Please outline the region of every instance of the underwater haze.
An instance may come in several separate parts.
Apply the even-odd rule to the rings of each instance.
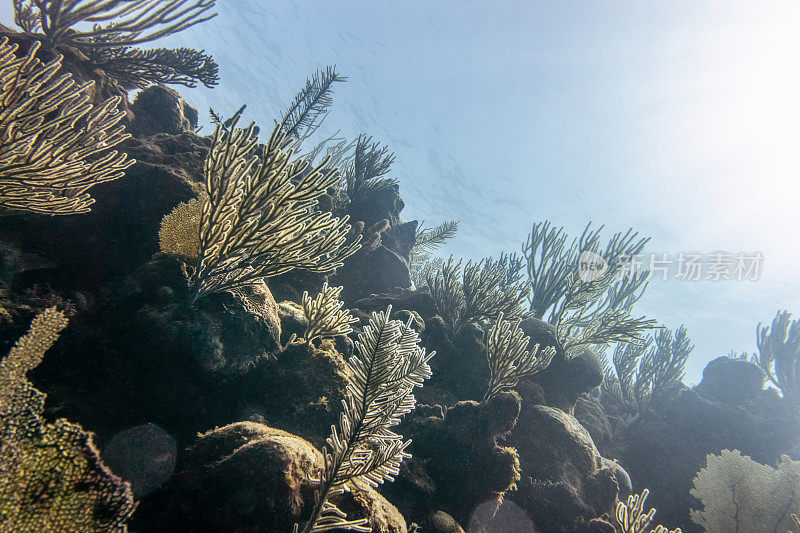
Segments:
[[[256,533],[783,533],[800,532],[800,5],[796,0],[524,1],[520,0],[0,0],[0,532]]]
[[[550,220],[578,236],[588,221],[605,225],[609,233],[633,228],[652,239],[646,250],[672,262],[667,282],[656,275],[636,309],[673,329],[684,323],[696,347],[686,366],[686,383],[698,383],[705,363],[732,350],[755,352],[755,324],[768,324],[778,309],[795,310],[800,304],[798,217],[800,162],[800,73],[793,67],[800,49],[800,6],[795,2],[451,2],[304,2],[241,0],[220,3],[216,20],[171,37],[172,44],[206,49],[221,63],[220,87],[183,92],[207,122],[207,107],[229,114],[247,103],[246,119],[266,123],[279,115],[308,75],[333,63],[348,81],[335,87],[334,105],[318,136],[338,132],[347,139],[366,132],[396,153],[394,168],[406,206],[402,218],[422,220],[430,227],[448,219],[459,220],[459,232],[442,253],[473,259],[519,250],[534,221]],[[764,254],[757,281],[674,279],[678,254],[709,254]]]

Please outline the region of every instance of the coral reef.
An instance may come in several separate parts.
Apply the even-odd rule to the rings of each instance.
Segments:
[[[232,533],[256,531],[291,531],[292,524],[308,518],[313,507],[314,475],[324,464],[322,454],[304,439],[260,423],[240,422],[203,433],[182,458],[170,483],[143,502],[132,524],[132,528],[146,523],[148,531],[228,531]],[[405,533],[407,529],[404,519],[391,504],[365,484],[352,485],[352,492],[334,500],[339,508],[347,511],[347,516],[364,520],[372,531],[384,533]]]
[[[213,135],[199,136],[197,112],[164,83],[215,85],[218,76],[214,60],[200,50],[133,49],[140,42],[185,29],[212,16],[213,0],[71,1],[15,0],[18,21],[30,34],[2,29],[4,61],[43,83],[81,91],[75,98],[90,113],[117,99],[107,118],[114,137],[95,139],[123,153],[114,177],[83,190],[61,181],[52,202],[97,202],[81,217],[47,217],[5,212],[0,230],[0,344],[20,342],[0,364],[2,433],[0,489],[15,495],[1,500],[0,529],[88,531],[177,531],[369,531],[392,532],[536,531],[588,533],[668,533],[645,507],[647,495],[659,510],[658,521],[691,533],[730,529],[732,491],[734,473],[758,472],[760,494],[781,493],[793,482],[800,450],[800,415],[797,411],[796,324],[785,311],[757,331],[759,354],[751,359],[722,357],[709,363],[698,386],[691,390],[680,382],[692,347],[684,328],[644,336],[656,323],[632,313],[646,286],[646,271],[620,278],[626,256],[641,252],[647,241],[632,230],[612,235],[605,245],[591,224],[571,244],[563,228],[535,223],[522,252],[476,261],[439,260],[430,253],[456,232],[455,221],[431,228],[401,218],[400,182],[390,173],[395,157],[388,147],[363,134],[349,141],[334,135],[301,152],[330,110],[333,88],[346,79],[331,66],[312,75],[260,145],[258,126],[238,127],[245,105],[226,121],[212,110]],[[776,522],[783,531],[796,521],[797,502],[791,499]],[[61,102],[34,117],[28,130],[60,117]],[[29,336],[23,335],[29,317],[54,305],[36,320]],[[83,158],[86,166],[105,161],[100,151]],[[69,312],[72,324],[50,349]],[[132,87],[142,87],[132,104],[125,96]],[[611,363],[604,355],[618,341]]]

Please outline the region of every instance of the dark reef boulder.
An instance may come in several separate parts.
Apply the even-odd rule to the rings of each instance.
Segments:
[[[415,219],[414,221],[396,224],[391,226],[381,234],[381,241],[384,246],[396,253],[408,263],[410,262],[410,253],[416,241],[416,235],[418,223]]]
[[[248,294],[213,294],[199,300],[195,306],[188,306],[189,282],[182,264],[177,260],[160,256],[114,285],[105,299],[71,321],[63,336],[32,375],[34,382],[48,394],[48,408],[95,431],[102,440],[129,427],[147,423],[158,424],[184,445],[200,430],[236,420],[242,393],[237,383],[247,371],[266,359],[276,346],[280,328],[275,305],[265,285],[257,286]]]
[[[290,433],[253,422],[240,422],[210,431],[200,436],[195,444],[180,459],[175,475],[167,485],[143,499],[131,525],[132,530],[151,531],[177,531],[198,532],[223,531],[233,533],[273,531],[291,531],[294,524],[308,518],[312,509],[315,486],[311,479],[323,465],[321,453],[308,442]],[[407,529],[404,519],[392,505],[371,488],[359,484],[352,487],[353,491],[333,500],[350,519],[369,518],[372,531],[384,533],[405,533]]]
[[[178,204],[194,198],[202,175],[202,165],[211,141],[188,132],[177,135],[160,134],[144,139],[130,139],[119,147],[138,161],[126,170],[124,177],[92,188],[92,195],[96,200],[90,213],[72,216],[51,217],[21,214],[5,216],[0,227],[0,240],[14,245],[24,254],[34,254],[40,258],[41,268],[28,270],[18,276],[17,283],[29,286],[36,283],[46,283],[57,289],[94,289],[120,276],[133,272],[158,252],[158,234],[161,218]]]
[[[197,110],[188,105],[178,92],[162,84],[148,86],[139,92],[130,108],[133,115],[128,131],[136,137],[146,137],[157,133],[176,134],[197,129],[198,117]]]
[[[374,294],[356,301],[353,306],[368,313],[385,310],[388,305],[392,305],[393,309],[401,309],[414,311],[418,313],[423,320],[430,318],[437,314],[436,305],[429,293],[426,291],[407,289],[397,289],[387,293]]]
[[[612,431],[610,422],[604,410],[602,405],[598,399],[588,394],[582,394],[577,400],[574,410],[573,415],[589,433],[597,446],[602,449],[604,445],[610,441],[612,437]]]
[[[658,509],[658,521],[669,528],[681,527],[684,532],[697,533],[701,529],[689,520],[689,509],[697,506],[697,502],[689,493],[694,475],[705,466],[707,454],[717,454],[723,449],[736,449],[761,464],[776,465],[783,453],[795,459],[800,458],[800,414],[794,405],[780,397],[774,389],[758,390],[758,375],[747,363],[716,360],[710,363],[704,374],[705,385],[694,390],[683,388],[674,391],[654,406],[653,410],[635,421],[614,440],[615,456],[630,475],[636,490],[649,487],[651,495],[647,503]],[[739,397],[719,388],[725,382]],[[734,376],[742,382],[731,383]]]
[[[331,424],[337,424],[346,387],[348,370],[344,357],[336,350],[334,340],[324,340],[315,347],[304,344],[289,345],[284,351],[262,361],[235,382],[241,393],[239,397],[240,410],[237,418],[257,421],[282,428],[306,439],[321,447],[330,433]]]
[[[173,437],[156,425],[149,423],[127,429],[113,436],[102,450],[102,458],[106,465],[110,467],[114,473],[129,482],[135,497],[140,498],[158,488],[172,476],[177,455],[177,449]]]
[[[344,265],[337,270],[336,274],[331,277],[331,284],[345,286],[341,296],[342,300],[349,304],[373,294],[391,292],[397,289],[405,289],[412,286],[411,276],[407,260],[385,246],[379,245],[373,249],[365,247],[346,260]]]
[[[539,531],[558,532],[574,531],[580,519],[588,521],[607,512],[613,512],[618,490],[616,471],[607,464],[601,456],[588,433],[573,416],[555,408],[523,402],[518,421],[506,442],[517,449],[522,475],[515,490],[506,496],[526,511]]]
[[[729,403],[744,403],[750,401],[760,394],[764,387],[766,375],[758,366],[743,359],[734,359],[723,355],[709,362],[703,371],[703,377],[701,382],[695,389],[697,393],[706,398],[717,401]]]
[[[527,398],[523,394],[523,400],[539,403],[558,408],[572,415],[579,397],[600,385],[603,379],[602,366],[598,356],[589,348],[584,348],[574,355],[568,358],[558,340],[555,327],[544,321],[532,317],[521,321],[520,326],[524,333],[530,337],[532,346],[538,344],[541,348],[552,347],[556,350],[556,354],[547,368],[527,380],[538,385],[536,398]]]
[[[414,458],[405,463],[398,478],[394,483],[385,485],[381,490],[408,517],[418,523],[429,523],[437,512],[442,511],[455,519],[459,524],[466,525],[479,505],[487,503],[495,509],[519,476],[519,463],[515,450],[498,444],[498,439],[513,428],[520,408],[519,397],[514,393],[500,393],[486,402],[462,401],[445,410],[438,406],[419,406],[397,430],[406,437],[413,440],[410,450]]]
[[[199,300],[194,306],[187,305],[190,287],[181,263],[169,257],[160,257],[144,266],[137,286],[147,294],[147,301],[138,308],[132,327],[147,345],[143,348],[152,356],[194,358],[203,370],[229,376],[241,374],[278,349],[281,330],[276,304],[267,286],[263,282],[250,285],[234,292],[213,293]]]
[[[353,200],[346,208],[351,220],[355,222],[362,221],[366,226],[370,226],[382,220],[388,220],[391,227],[400,224],[400,213],[405,206],[399,192],[399,186],[395,184],[394,186],[379,189],[374,191],[369,191],[362,196]]]

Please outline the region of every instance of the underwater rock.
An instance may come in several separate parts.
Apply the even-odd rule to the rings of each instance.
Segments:
[[[701,382],[695,389],[698,394],[712,400],[734,404],[747,402],[753,399],[763,390],[766,376],[759,366],[742,359],[734,359],[723,355],[709,362],[703,371],[703,377]]]
[[[436,511],[422,523],[421,530],[425,532],[438,533],[464,533],[464,529],[448,514],[442,511]]]
[[[294,334],[297,338],[302,338],[307,327],[308,323],[301,305],[292,301],[281,301],[277,306],[277,311],[281,326],[281,346],[285,345]]]
[[[248,298],[227,293],[215,294],[199,300],[195,306],[188,306],[189,282],[181,261],[160,255],[132,275],[109,287],[108,298],[75,318],[53,350],[32,375],[33,381],[49,395],[48,408],[83,424],[98,434],[101,443],[122,430],[148,422],[156,424],[175,437],[179,448],[192,440],[198,431],[235,421],[241,405],[241,373],[267,357],[276,344],[279,326],[266,286],[257,287]]]
[[[308,442],[288,432],[253,422],[239,422],[204,433],[180,460],[175,476],[165,487],[143,499],[131,525],[132,530],[152,531],[225,532],[291,531],[293,525],[310,516],[313,501],[314,483],[310,480],[323,465],[321,453]],[[404,519],[392,505],[372,489],[359,485],[343,498],[332,500],[352,519],[368,517],[373,531],[385,533],[405,533],[407,529]]]
[[[167,433],[157,425],[149,423],[131,428],[114,435],[102,451],[102,457],[107,466],[117,475],[130,483],[134,496],[140,498],[158,488],[172,476],[175,465],[177,451],[175,440]]]
[[[308,440],[318,446],[322,446],[330,433],[330,427],[337,422],[347,382],[347,367],[344,357],[336,350],[334,341],[327,339],[312,347],[305,343],[288,346],[285,350],[272,357],[263,360],[244,376],[237,380],[237,388],[242,391],[241,402],[246,408],[238,416],[282,428]]]
[[[399,186],[395,183],[393,186],[379,189],[373,192],[367,193],[360,197],[355,201],[348,204],[347,209],[351,221],[355,222],[362,221],[365,226],[369,227],[382,220],[388,220],[391,227],[400,224],[400,219],[399,215],[405,205],[399,194]]]
[[[140,334],[148,339],[151,355],[162,353],[165,357],[179,355],[186,358],[194,357],[203,370],[229,376],[244,372],[278,348],[281,330],[276,305],[266,283],[252,284],[232,292],[215,293],[201,299],[193,306],[187,305],[186,296],[189,291],[188,279],[174,271],[181,268],[172,258],[162,257],[148,264],[148,268],[157,270],[163,267],[173,270],[173,283],[156,288],[154,299],[141,306],[137,312],[134,324]]]
[[[583,394],[578,397],[576,402],[573,415],[590,434],[595,444],[602,449],[602,445],[609,442],[612,436],[611,426],[608,418],[605,413],[601,404],[595,397],[588,394]]]
[[[187,104],[177,91],[164,85],[150,85],[138,93],[130,109],[134,117],[130,124],[128,131],[136,137],[146,137],[158,133],[177,134],[197,128],[198,116],[197,110]]]
[[[800,456],[800,414],[792,404],[782,398],[772,389],[753,391],[754,379],[743,389],[753,396],[744,403],[741,398],[733,398],[731,402],[717,401],[702,396],[698,391],[681,388],[674,391],[654,406],[653,411],[637,419],[615,439],[618,451],[614,455],[631,476],[635,487],[647,487],[652,492],[647,504],[658,509],[658,521],[669,528],[680,527],[686,533],[698,533],[702,529],[689,520],[689,509],[697,506],[696,501],[689,493],[695,474],[705,466],[707,454],[717,454],[723,449],[737,449],[757,462],[770,465],[777,464],[782,453],[796,459]],[[729,365],[711,362],[719,369]],[[745,373],[753,379],[753,374],[748,368]],[[736,365],[737,372],[746,367]],[[714,377],[715,369],[707,374]]]
[[[92,189],[96,202],[89,213],[78,216],[57,217],[17,214],[5,216],[0,227],[0,240],[15,244],[22,253],[37,255],[51,266],[21,273],[19,282],[28,286],[38,283],[46,283],[57,289],[83,290],[96,288],[117,277],[134,271],[150,259],[158,250],[158,233],[162,217],[180,203],[195,198],[203,162],[209,146],[208,140],[188,132],[178,135],[158,135],[143,139],[130,139],[119,146],[138,162],[127,169],[123,178],[98,185]]]
[[[478,400],[482,399],[488,386],[489,370],[483,329],[476,323],[468,323],[453,337],[449,327],[438,314],[426,319],[426,327],[421,337],[425,346],[436,351],[436,355],[431,361],[433,376],[422,390],[417,395],[422,402],[430,403],[451,404],[455,401],[467,399]]]
[[[408,468],[402,469],[398,480],[382,489],[389,499],[397,504],[405,516],[421,523],[436,511],[444,511],[460,523],[466,523],[478,505],[487,502],[496,507],[519,476],[519,463],[515,450],[498,445],[498,438],[513,429],[520,407],[519,397],[514,393],[503,392],[493,397],[487,402],[462,401],[444,411],[438,406],[420,406],[398,428],[400,433],[413,440],[410,450],[414,458]]]
[[[349,304],[373,294],[390,292],[398,288],[406,289],[412,286],[411,277],[408,262],[401,257],[395,252],[380,244],[373,251],[364,248],[346,260],[344,266],[338,269],[335,275],[331,277],[330,285],[341,285],[345,287],[341,299]]]
[[[532,519],[537,530],[550,532],[573,531],[580,516],[587,521],[604,513],[613,512],[618,490],[614,471],[605,464],[589,434],[574,417],[556,408],[523,402],[518,421],[506,442],[517,449],[522,474],[516,490],[506,496],[525,510]]]
[[[437,314],[435,302],[427,291],[421,291],[409,289],[397,289],[391,292],[376,294],[357,300],[353,306],[369,313],[376,311],[384,311],[388,305],[392,305],[394,310],[409,310],[417,312],[423,320],[424,320]]]
[[[626,470],[616,461],[602,457],[603,466],[612,470],[619,489],[619,499],[623,501],[626,497],[632,493],[633,486],[632,485],[632,481]]]
[[[486,503],[479,505],[470,518],[467,528],[468,533],[499,533],[503,532],[526,533],[538,533],[527,513],[511,500],[506,499],[501,502],[499,506]]]
[[[414,220],[409,222],[393,225],[386,230],[381,235],[381,241],[384,246],[396,253],[408,263],[410,262],[410,253],[416,241],[416,237],[418,221]]]
[[[596,354],[589,348],[585,348],[575,355],[568,359],[557,339],[555,327],[541,320],[530,318],[522,321],[519,326],[531,340],[531,345],[539,344],[541,348],[552,345],[556,350],[556,354],[549,366],[529,379],[540,385],[544,393],[545,404],[572,414],[579,395],[588,392],[602,383],[603,377],[602,366]]]

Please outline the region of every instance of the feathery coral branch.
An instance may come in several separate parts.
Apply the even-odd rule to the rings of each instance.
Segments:
[[[304,336],[305,341],[309,343],[317,337],[333,337],[339,335],[346,335],[352,331],[351,324],[358,321],[348,310],[342,310],[343,302],[338,299],[344,287],[329,287],[327,282],[325,282],[320,293],[312,299],[306,290],[302,296],[302,305],[308,324]]]
[[[26,31],[41,31],[46,37],[46,44],[51,47],[64,44],[78,47],[93,48],[129,46],[140,44],[182,31],[190,27],[215,17],[217,13],[210,13],[217,0],[14,0],[15,20]],[[75,27],[82,23],[94,23],[92,29],[80,30]],[[109,23],[103,27],[98,23]]]
[[[297,268],[320,273],[329,272],[342,265],[342,261],[360,248],[359,238],[346,242],[350,227],[347,217],[335,218],[330,213],[316,210],[317,200],[338,178],[336,170],[326,168],[326,160],[313,168],[304,160],[290,161],[293,152],[286,146],[291,142],[277,125],[261,156],[254,153],[257,136],[254,123],[244,129],[237,128],[235,120],[230,126],[217,125],[211,149],[204,165],[207,199],[203,207],[200,234],[200,257],[193,280],[195,300],[207,294],[239,287],[255,280],[281,274]]]
[[[288,137],[302,140],[307,136],[307,132],[314,130],[319,118],[324,116],[332,103],[333,83],[338,82],[344,82],[347,78],[337,73],[334,66],[329,66],[323,71],[319,71],[306,81],[306,85],[296,96],[279,122],[279,130]]]
[[[555,354],[555,350],[551,345],[540,351],[540,347],[537,343],[531,350],[527,349],[530,340],[519,326],[518,320],[514,323],[503,319],[502,312],[487,334],[487,357],[490,369],[490,379],[488,388],[484,397],[484,401],[505,390],[515,387],[521,378],[531,376],[546,368],[550,363]]]
[[[125,114],[118,109],[120,98],[112,98],[99,106],[92,106],[88,92],[92,82],[78,84],[70,74],[56,75],[62,63],[60,56],[45,64],[34,58],[40,43],[33,43],[26,54],[16,57],[17,47],[4,38],[0,42],[0,208],[54,215],[67,215],[87,212],[94,201],[86,191],[95,185],[122,177],[124,169],[134,162],[112,148],[129,137],[120,123]]]
[[[431,374],[428,362],[435,352],[427,354],[424,348],[419,347],[419,336],[408,323],[389,319],[391,311],[390,305],[385,313],[374,313],[358,338],[354,355],[347,361],[350,369],[343,411],[337,427],[332,425],[332,434],[327,440],[329,449],[324,452],[325,465],[320,475],[320,485],[315,497],[316,503],[312,516],[303,529],[303,533],[317,533],[339,528],[364,532],[370,531],[365,520],[347,522],[345,515],[328,502],[328,497],[345,491],[345,484],[356,479],[362,479],[373,486],[392,479],[398,474],[400,463],[410,455],[405,450],[411,441],[405,441],[391,430],[415,405],[413,389],[420,386]]]

